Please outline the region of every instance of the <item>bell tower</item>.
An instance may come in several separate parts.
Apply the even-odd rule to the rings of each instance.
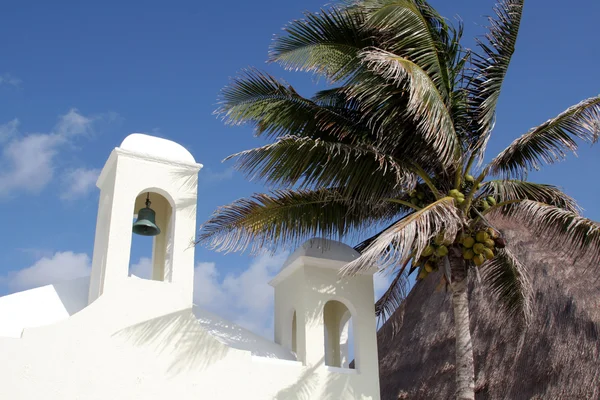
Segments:
[[[379,399],[379,386],[376,323],[374,304],[373,274],[378,270],[374,268],[355,276],[341,276],[340,269],[361,255],[345,243],[319,238],[314,238],[306,242],[290,255],[279,273],[270,282],[275,292],[275,313],[274,318],[275,342],[295,352],[300,362],[312,368],[322,368],[349,373],[353,369],[358,372],[357,379],[365,382],[365,387],[371,388],[369,393],[363,391],[363,395]],[[348,340],[352,328],[353,343]]]
[[[196,230],[197,182],[198,172],[202,167],[184,147],[169,140],[136,133],[128,136],[110,155],[97,181],[100,192],[88,303],[92,302],[105,293],[117,288],[128,279],[134,214],[139,212],[136,230],[139,234],[153,236],[152,279],[166,282],[177,287],[177,291],[191,302],[193,293],[194,241]],[[152,228],[152,222],[157,229]]]

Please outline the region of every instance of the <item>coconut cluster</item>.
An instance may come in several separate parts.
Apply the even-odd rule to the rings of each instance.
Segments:
[[[477,266],[481,266],[485,261],[493,258],[497,252],[497,249],[505,247],[504,239],[500,237],[494,229],[489,228],[486,230],[480,230],[476,232],[463,234],[460,243],[461,243],[463,258],[466,260],[471,261]]]
[[[456,189],[452,189],[451,191],[450,189],[449,195],[455,200],[458,205],[463,204],[465,200],[465,196],[464,193]]]
[[[416,189],[410,192],[410,200],[411,204],[415,205],[415,206],[423,208],[426,204],[426,193],[418,188],[416,188]]]
[[[462,251],[463,258],[468,262],[473,262],[476,266],[480,266],[487,260],[494,258],[499,249],[506,247],[505,239],[501,236],[492,228],[482,229],[462,233],[457,241]],[[446,240],[444,232],[441,232],[425,247],[415,265],[420,269],[416,280],[423,280],[432,272],[438,270],[441,261],[449,252],[449,247],[452,246],[453,241]]]
[[[475,185],[475,179],[472,175],[466,174],[463,180],[459,189],[453,189],[449,191],[448,195],[454,199],[459,206],[465,202],[465,193],[469,192],[473,190]],[[478,183],[474,189],[478,189],[481,187],[481,183]],[[487,204],[486,209],[489,208],[490,204]],[[487,198],[483,200],[487,202]]]
[[[417,278],[419,280],[426,278],[428,274],[438,269],[439,261],[448,254],[448,246],[452,243],[444,239],[444,232],[438,234],[422,252],[417,264],[421,268]]]
[[[477,204],[477,208],[484,211],[497,204],[497,203],[496,199],[492,196],[488,196],[485,198],[483,198],[479,200]]]

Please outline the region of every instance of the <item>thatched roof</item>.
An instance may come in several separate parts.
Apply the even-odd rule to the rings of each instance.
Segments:
[[[557,251],[551,252],[543,250],[534,237],[521,227],[509,225],[502,221],[495,221],[496,226],[506,234],[512,250],[527,264],[530,279],[535,291],[534,315],[530,327],[523,329],[501,312],[495,304],[494,298],[474,285],[471,289],[471,326],[474,342],[477,399],[600,399],[600,281],[597,275],[589,271],[589,265],[582,261],[568,260]],[[448,399],[454,396],[454,333],[450,299],[443,289],[436,291],[440,276],[432,274],[426,280],[416,284],[406,300],[379,332],[380,380],[383,400],[412,399]]]

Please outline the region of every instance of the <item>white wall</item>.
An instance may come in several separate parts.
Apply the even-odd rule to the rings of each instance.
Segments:
[[[21,338],[0,338],[0,375],[2,379],[0,398],[14,400],[115,399],[230,399],[263,400],[267,399],[312,400],[379,399],[379,393],[373,393],[372,375],[351,370],[340,372],[331,371],[321,363],[305,366],[295,361],[277,360],[251,356],[250,352],[233,349],[223,344],[205,331],[192,314],[185,296],[181,296],[176,286],[169,283],[128,278],[78,313],[53,325],[25,330]]]

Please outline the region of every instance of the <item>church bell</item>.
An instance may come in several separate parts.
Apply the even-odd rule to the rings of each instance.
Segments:
[[[145,203],[145,207],[139,210],[137,219],[133,225],[133,232],[140,235],[147,236],[155,236],[160,234],[160,228],[156,225],[155,220],[155,211],[150,208],[151,203],[149,199],[149,192]]]

